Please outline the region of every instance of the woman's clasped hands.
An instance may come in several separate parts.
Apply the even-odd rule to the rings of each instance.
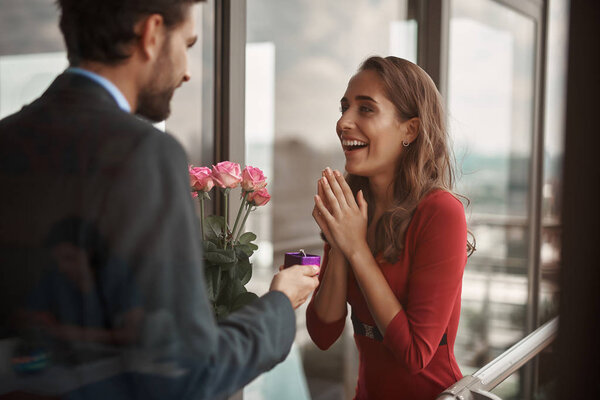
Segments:
[[[348,260],[357,251],[368,249],[367,241],[368,205],[361,190],[357,194],[356,199],[342,174],[338,170],[333,171],[328,167],[323,171],[323,175],[318,182],[318,193],[314,197],[315,205],[312,215],[332,248],[340,250]]]

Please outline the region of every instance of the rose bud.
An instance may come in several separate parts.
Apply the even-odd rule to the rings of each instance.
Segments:
[[[262,189],[249,193],[248,196],[247,201],[251,204],[255,206],[262,206],[268,203],[271,197],[266,188],[262,188]]]

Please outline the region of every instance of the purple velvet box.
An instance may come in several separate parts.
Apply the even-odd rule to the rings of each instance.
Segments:
[[[298,252],[286,252],[284,260],[284,268],[286,268],[296,264],[303,265],[316,265],[320,266],[321,257],[317,255],[307,254],[302,250]]]

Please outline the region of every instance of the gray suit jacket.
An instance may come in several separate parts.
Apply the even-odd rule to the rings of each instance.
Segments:
[[[62,73],[41,97],[17,113],[0,121],[0,220],[0,336],[13,356],[0,360],[0,394],[17,391],[38,391],[69,398],[178,398],[211,399],[230,394],[285,358],[295,335],[295,314],[288,299],[280,292],[271,292],[218,324],[214,319],[206,294],[198,225],[191,198],[185,153],[177,140],[118,108],[110,94],[93,81],[75,74]]]

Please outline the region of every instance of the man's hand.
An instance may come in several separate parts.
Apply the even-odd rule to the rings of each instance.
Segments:
[[[270,290],[277,290],[283,292],[289,298],[294,310],[303,304],[318,285],[318,275],[321,267],[314,265],[295,265],[286,269],[280,268],[279,272],[274,277],[270,286]]]

